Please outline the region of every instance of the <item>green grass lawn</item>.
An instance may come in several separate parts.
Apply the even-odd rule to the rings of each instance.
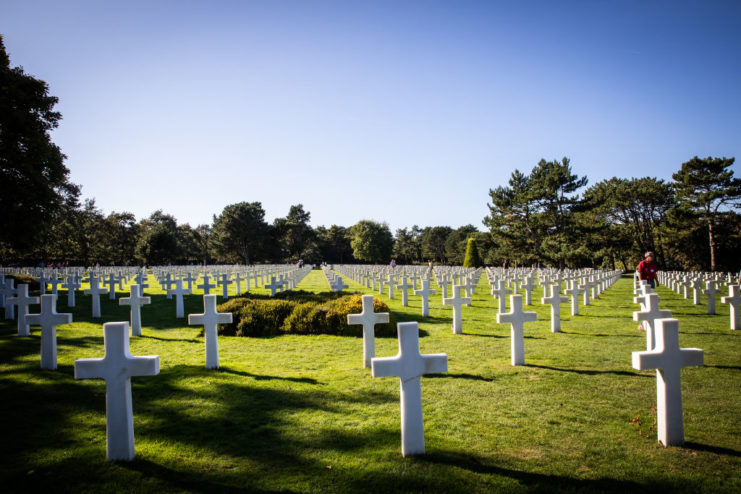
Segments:
[[[0,484],[2,492],[27,492],[44,489],[53,492],[261,491],[270,492],[439,491],[688,492],[741,492],[741,332],[729,330],[728,306],[718,303],[715,317],[665,288],[659,288],[662,309],[671,309],[680,322],[680,346],[703,348],[706,366],[682,371],[686,447],[664,448],[657,443],[655,424],[656,372],[631,369],[631,351],[645,350],[645,333],[636,330],[630,279],[622,279],[574,318],[562,307],[562,334],[549,333],[549,306],[533,305],[540,320],[525,326],[526,367],[511,367],[509,326],[495,324],[496,305],[483,275],[472,306],[463,308],[464,335],[451,334],[451,309],[442,306],[439,293],[431,298],[430,318],[421,319],[421,299],[411,295],[408,309],[401,306],[401,295],[387,302],[400,321],[419,320],[423,336],[420,341],[422,353],[448,353],[449,373],[422,378],[427,456],[403,459],[400,452],[399,379],[373,377],[362,365],[362,339],[330,336],[285,336],[269,338],[220,337],[220,371],[206,371],[202,330],[175,319],[175,302],[151,288],[153,304],[142,309],[143,337],[131,337],[132,355],[160,355],[160,375],[132,379],[137,460],[125,464],[105,461],[105,386],[102,380],[74,381],[73,365],[76,358],[103,357],[102,322],[128,320],[128,308],[102,297],[102,320],[90,318],[90,298],[79,294],[72,324],[58,329],[58,371],[39,370],[40,331],[34,327],[32,337],[17,337],[15,321],[0,321],[0,418],[2,425]],[[296,288],[324,292],[329,288],[321,272],[314,271]],[[397,354],[397,340],[379,337],[376,343],[378,357]],[[200,294],[186,297],[186,313],[203,312]],[[58,312],[67,312],[65,291],[60,291]],[[368,291],[346,278],[351,290]],[[538,303],[543,292],[537,289],[532,300]]]

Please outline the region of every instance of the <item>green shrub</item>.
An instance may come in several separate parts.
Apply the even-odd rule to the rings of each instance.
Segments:
[[[29,285],[28,292],[39,291],[40,289],[40,284],[38,280],[29,275],[21,274],[10,274],[6,275],[6,279],[14,279],[16,287],[21,284],[25,284]]]
[[[284,292],[273,298],[260,295],[246,294],[229,300],[218,307],[218,312],[231,312],[233,316],[233,323],[220,326],[219,333],[228,336],[271,336],[281,334],[326,334],[346,336],[362,336],[362,325],[347,326],[347,314],[359,313],[362,309],[362,298],[359,294],[347,295],[329,292],[318,294],[303,292]],[[378,336],[396,336],[395,319],[391,313],[389,323],[376,325],[374,333]],[[388,306],[381,300],[374,298],[374,312],[390,312]]]
[[[479,254],[476,242],[474,238],[469,238],[467,241],[467,245],[463,265],[463,267],[480,267],[484,265]]]

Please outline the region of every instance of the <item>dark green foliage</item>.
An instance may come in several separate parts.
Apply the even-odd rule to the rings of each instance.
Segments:
[[[423,231],[416,225],[410,228],[397,229],[394,241],[393,255],[396,260],[406,264],[410,264],[423,261],[421,239]]]
[[[16,288],[21,284],[25,284],[29,285],[29,292],[38,291],[40,290],[40,285],[39,281],[29,275],[13,274],[6,275],[6,279],[14,279]]]
[[[724,213],[723,208],[737,209],[741,203],[741,179],[735,177],[731,167],[736,159],[732,158],[716,158],[708,157],[702,160],[696,156],[689,161],[683,163],[681,169],[673,175],[674,181],[673,185],[679,201],[678,207],[685,208],[695,213],[700,221],[705,223],[707,230],[710,262],[709,269],[714,272],[717,266],[716,255],[717,247],[714,229],[718,216]]]
[[[137,253],[138,257],[148,264],[160,265],[172,262],[178,255],[178,239],[177,230],[169,228],[166,224],[157,224],[147,231],[140,240],[137,249]]]
[[[226,206],[219,216],[215,216],[211,233],[211,241],[218,258],[225,262],[234,262],[238,261],[249,264],[261,259],[265,254],[265,242],[269,237],[269,228],[264,218],[265,213],[260,202],[243,202]]]
[[[437,226],[430,228],[425,228],[421,237],[421,242],[422,254],[425,259],[429,259],[441,263],[447,263],[446,250],[446,243],[448,238],[453,232],[452,228],[445,226]]]
[[[304,209],[302,204],[291,206],[288,215],[284,218],[276,218],[273,227],[274,231],[275,245],[279,250],[276,260],[285,260],[289,262],[294,262],[303,258],[307,251],[313,252],[316,247],[315,242],[315,233],[309,224],[311,215]]]
[[[0,253],[8,253],[12,250],[27,250],[33,248],[54,223],[66,200],[79,196],[79,187],[68,181],[69,171],[64,164],[65,156],[51,140],[50,132],[58,126],[62,114],[53,110],[59,99],[49,95],[49,89],[46,83],[27,74],[19,67],[12,68],[3,41],[0,36],[0,212]]]
[[[386,263],[390,261],[393,248],[393,237],[387,224],[366,220],[362,220],[351,228],[351,245],[353,249],[353,255],[357,260],[375,263]]]
[[[445,252],[447,262],[456,265],[463,265],[466,256],[469,240],[470,238],[474,238],[478,232],[477,228],[472,225],[465,225],[452,232],[447,238],[445,242]],[[481,265],[480,258],[477,266]]]
[[[314,264],[318,264],[323,261],[332,264],[339,263],[339,264],[356,262],[353,256],[353,249],[351,243],[351,234],[349,229],[345,227],[336,225],[332,225],[329,229],[320,226],[315,229],[317,246],[318,252],[305,256],[305,261]]]
[[[666,258],[666,248],[661,227],[666,221],[668,211],[675,205],[675,197],[671,186],[662,180],[650,177],[627,179],[614,178],[599,182],[585,191],[583,207],[578,218],[585,233],[585,243],[588,247],[588,255],[596,266],[605,265],[611,267],[621,264],[622,269],[636,266],[643,258],[643,253],[650,250],[656,252],[658,264],[663,265]]]
[[[489,227],[494,242],[499,248],[498,253],[506,265],[510,264],[527,265],[537,262],[552,266],[563,267],[577,264],[581,253],[577,250],[580,246],[581,234],[575,213],[582,204],[577,191],[586,185],[587,178],[578,176],[572,172],[568,158],[564,158],[559,162],[541,160],[528,176],[517,170],[512,173],[508,187],[500,187],[490,190],[489,216],[484,219],[484,224]]]
[[[262,295],[246,294],[229,300],[218,307],[219,312],[232,312],[234,321],[230,324],[220,326],[220,334],[231,336],[241,336],[260,337],[284,334],[327,334],[343,336],[362,336],[362,326],[347,326],[347,315],[362,312],[362,300],[359,294],[347,295],[330,292],[317,294],[308,292],[292,291],[278,294],[272,298]],[[376,325],[375,336],[396,336],[395,320],[391,313],[389,323]],[[390,312],[388,306],[379,299],[374,298],[374,312]]]

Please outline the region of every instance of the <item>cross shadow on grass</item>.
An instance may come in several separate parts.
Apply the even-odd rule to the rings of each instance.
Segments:
[[[638,338],[643,337],[643,333],[633,335],[629,334],[605,334],[587,333],[583,333],[570,331],[566,331],[562,330],[561,333],[565,334],[594,337],[611,337],[634,338]]]
[[[468,454],[448,451],[433,451],[426,455],[414,459],[416,461],[433,464],[453,466],[475,473],[506,477],[516,480],[526,491],[543,492],[594,492],[621,493],[630,492],[634,494],[646,492],[645,493],[676,489],[676,485],[665,482],[652,485],[645,485],[632,481],[606,478],[596,479],[582,479],[551,474],[534,473],[488,464],[480,459]]]
[[[508,336],[492,334],[475,333],[467,332],[464,331],[462,334],[466,336],[480,337],[499,338],[508,338]]]
[[[733,450],[733,449],[691,442],[685,442],[683,447],[687,449],[691,449],[697,451],[701,451],[720,455],[737,457],[741,457],[741,451]]]
[[[174,341],[191,343],[195,343],[204,344],[202,339],[193,338],[189,339],[185,338],[167,338],[142,334],[141,336],[135,337],[131,337],[132,339],[136,338],[140,338],[151,339],[161,341]]]
[[[704,367],[708,367],[720,369],[729,370],[741,370],[741,366],[733,366],[717,365],[713,365],[705,364]]]
[[[249,372],[232,369],[228,367],[219,367],[218,372],[248,377],[258,381],[265,380],[278,380],[317,385],[317,384],[322,385],[324,384],[312,378],[302,377],[288,377],[264,375],[254,374]]]
[[[482,376],[465,373],[441,373],[439,374],[433,374],[425,375],[425,378],[444,378],[463,379],[488,382],[493,382],[495,378],[487,378]]]
[[[535,364],[525,364],[526,367],[538,368],[548,370],[573,373],[584,375],[603,375],[607,374],[634,377],[653,377],[648,375],[628,371],[608,370],[578,369],[561,368]]]

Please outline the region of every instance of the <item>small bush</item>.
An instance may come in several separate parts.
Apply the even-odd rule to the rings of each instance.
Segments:
[[[248,294],[230,299],[218,307],[218,312],[231,312],[233,316],[233,323],[220,326],[220,334],[230,336],[270,336],[282,334],[326,334],[346,336],[362,336],[362,325],[347,326],[347,314],[359,313],[362,309],[362,299],[360,295],[344,295],[330,292],[318,294],[303,292],[284,292],[273,298]],[[396,336],[395,319],[391,313],[389,323],[376,325],[374,333],[378,336]],[[388,305],[374,297],[374,312],[390,312]]]
[[[7,274],[6,279],[15,279],[15,287],[21,284],[25,284],[29,285],[28,292],[36,291],[40,291],[40,284],[38,280],[29,275],[21,274]]]

